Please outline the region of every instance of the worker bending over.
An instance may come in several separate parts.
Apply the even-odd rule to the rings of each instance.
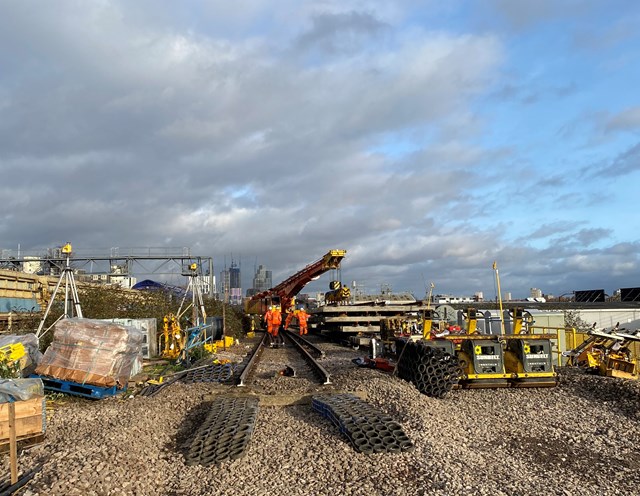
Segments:
[[[299,335],[306,335],[308,332],[307,322],[310,316],[304,309],[305,308],[300,307],[300,308],[288,314],[285,324],[285,331],[289,326],[293,318],[297,319],[299,327]]]

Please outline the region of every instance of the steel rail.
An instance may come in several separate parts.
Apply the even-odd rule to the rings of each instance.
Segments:
[[[237,386],[242,387],[246,386],[246,382],[254,367],[258,360],[260,354],[265,345],[267,339],[268,333],[265,332],[263,337],[253,351],[252,354],[239,378]]]
[[[291,337],[302,342],[303,345],[310,348],[317,354],[319,358],[325,358],[325,352],[316,345],[312,343],[305,338],[291,331],[287,330],[285,332]]]
[[[294,338],[291,333],[285,333],[285,334],[289,340],[298,350],[312,367],[320,375],[324,385],[331,384],[330,375],[322,365],[318,363],[314,357],[305,349],[303,344],[299,340],[298,342],[299,336]],[[304,339],[305,343],[308,342]]]

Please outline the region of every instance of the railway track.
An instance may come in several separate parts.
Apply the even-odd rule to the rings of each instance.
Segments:
[[[331,384],[330,374],[319,361],[326,356],[324,352],[318,347],[304,338],[286,330],[283,334],[285,341],[284,347],[271,348],[267,346],[269,336],[265,333],[246,361],[244,369],[238,379],[238,386],[249,387],[268,393],[294,389],[300,392],[314,390],[319,386]]]

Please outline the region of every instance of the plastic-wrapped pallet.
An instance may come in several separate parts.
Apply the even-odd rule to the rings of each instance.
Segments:
[[[139,330],[113,323],[97,320],[72,318],[62,320],[55,325],[53,342],[45,352],[40,364],[36,370],[37,374],[75,383],[88,384],[104,387],[111,387],[115,385],[120,388],[126,386],[132,371],[138,368],[141,362],[141,351],[143,336]]]

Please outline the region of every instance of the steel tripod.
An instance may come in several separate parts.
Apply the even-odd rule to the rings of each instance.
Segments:
[[[67,254],[66,263],[54,290],[50,298],[45,312],[36,332],[36,337],[40,338],[49,331],[60,319],[73,317],[74,311],[76,317],[83,318],[77,287],[74,277],[73,271],[70,265],[70,254]],[[52,307],[63,280],[65,289],[64,314],[59,317],[52,325],[43,332],[43,327]]]

